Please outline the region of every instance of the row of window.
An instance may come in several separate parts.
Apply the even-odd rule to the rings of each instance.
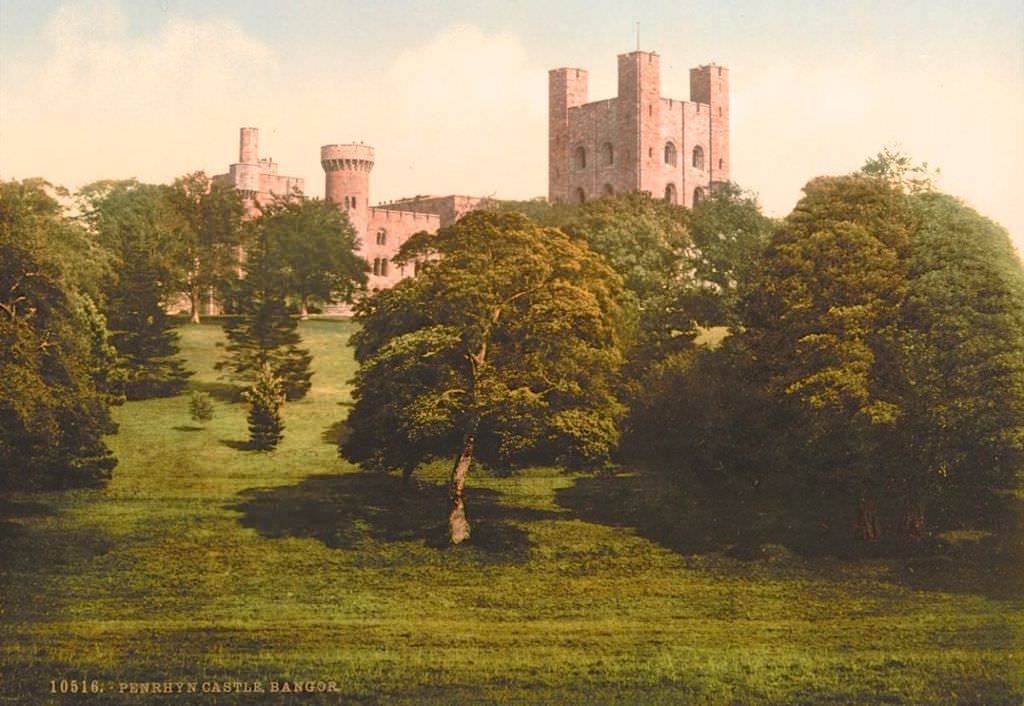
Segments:
[[[374,258],[372,269],[373,275],[386,277],[389,273],[390,260],[387,258]],[[417,260],[413,262],[413,275],[419,274],[423,264]],[[406,271],[405,266],[400,266],[399,272],[403,277]]]
[[[344,205],[345,209],[355,209],[357,206],[357,198],[354,196],[344,196]]]
[[[581,145],[576,147],[574,154],[574,164],[577,169],[583,169],[587,167],[588,161],[587,149]],[[606,166],[613,165],[615,160],[614,148],[611,143],[604,143],[600,149],[602,164]],[[677,152],[675,144],[670,141],[665,144],[663,157],[665,163],[673,166],[677,165]],[[693,167],[701,170],[705,168],[704,150],[700,145],[693,147],[691,162]],[[719,158],[718,165],[719,169],[723,168],[724,160]],[[649,152],[649,156],[653,156],[653,147]]]
[[[666,185],[664,196],[664,200],[674,204],[678,203],[677,189],[674,183],[670,183]],[[693,202],[695,205],[703,201],[706,196],[705,190],[701,187],[696,187],[693,193]],[[614,188],[609,184],[605,184],[602,190],[602,196],[606,197],[610,197],[614,196]],[[583,188],[576,188],[576,195],[577,202],[584,203],[586,200],[586,193]]]

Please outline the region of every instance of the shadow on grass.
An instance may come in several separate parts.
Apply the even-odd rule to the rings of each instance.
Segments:
[[[222,382],[195,382],[191,387],[197,391],[208,394],[215,399],[228,403],[237,403],[242,401],[242,394],[245,389],[243,386]]]
[[[219,439],[219,443],[229,448],[240,451],[250,451],[255,450],[255,448],[250,440]]]
[[[182,432],[198,432],[203,430],[203,427],[187,425],[180,425],[172,428],[172,430]]]
[[[244,501],[229,508],[242,513],[241,524],[269,538],[298,537],[315,539],[332,548],[350,549],[368,540],[379,542],[413,542],[440,549],[448,547],[447,526],[448,489],[442,485],[416,481],[405,483],[398,476],[366,472],[341,475],[318,475],[309,477],[297,485],[267,489],[252,489],[243,494]],[[527,533],[520,524],[555,517],[559,514],[502,504],[500,492],[471,486],[467,490],[467,509],[472,525],[472,538],[463,549],[487,562],[519,563],[528,560],[531,544]]]
[[[556,491],[556,502],[585,521],[634,529],[639,535],[681,555],[717,554],[740,560],[763,560],[775,565],[810,566],[803,560],[833,559],[886,559],[892,563],[887,580],[918,590],[970,593],[996,599],[1024,598],[1024,504],[1008,495],[986,502],[984,525],[994,532],[969,541],[953,542],[941,535],[911,543],[888,540],[874,544],[852,540],[853,505],[805,488],[798,501],[783,501],[756,490],[711,493],[694,480],[675,477],[659,470],[579,479],[573,486]]]
[[[51,516],[55,515],[56,511],[52,506],[39,502],[11,501],[13,500],[0,499],[0,519],[6,519],[36,517]]]
[[[347,420],[340,420],[335,422],[325,429],[321,435],[321,439],[323,443],[332,445],[336,447],[345,439],[347,439],[350,433],[350,429]]]
[[[53,507],[39,502],[29,502],[0,499],[0,539],[14,536],[23,530],[23,524],[13,520],[29,518],[53,516],[57,513]]]

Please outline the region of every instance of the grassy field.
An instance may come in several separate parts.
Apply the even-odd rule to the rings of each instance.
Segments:
[[[426,468],[413,488],[392,477],[362,473],[338,459],[335,443],[348,404],[354,364],[347,346],[348,322],[310,321],[301,328],[317,369],[309,398],[287,405],[285,440],[269,455],[245,450],[245,408],[213,369],[220,332],[213,324],[183,328],[182,347],[196,373],[191,385],[216,397],[215,420],[200,429],[188,418],[187,396],[126,404],[115,412],[121,431],[110,440],[121,462],[106,489],[7,496],[0,505],[2,584],[0,703],[689,704],[1020,704],[1024,698],[1024,592],[1019,563],[980,533],[949,534],[940,551],[903,555],[844,557],[740,537],[699,499],[699,491],[651,472],[588,477],[539,468],[512,476],[478,474],[470,479],[468,501],[475,532],[471,545],[450,549],[443,546],[444,464]],[[333,680],[341,694],[119,695],[119,682],[261,682]],[[51,694],[51,680],[95,679],[103,694]]]

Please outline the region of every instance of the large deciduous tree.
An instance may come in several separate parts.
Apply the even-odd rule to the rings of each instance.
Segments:
[[[856,536],[873,541],[881,535],[876,503],[886,492],[891,481],[881,448],[902,413],[898,347],[900,308],[905,293],[906,264],[914,218],[903,192],[884,181],[862,175],[812,179],[804,188],[805,195],[775,233],[765,256],[762,279],[750,298],[745,317],[744,341],[767,374],[770,388],[782,403],[795,406],[807,441],[803,453],[813,456],[812,468],[819,480],[856,494],[859,503]]]
[[[951,495],[975,494],[979,489],[1007,488],[1024,465],[1024,271],[1005,230],[948,195],[926,192],[914,195],[910,200],[918,221],[908,260],[908,281],[901,311],[901,374],[904,380],[904,410],[888,454],[892,474],[902,482],[898,488],[904,506],[899,526],[903,534],[914,536],[925,530],[925,504],[947,502]]]
[[[203,297],[222,293],[237,276],[242,245],[244,207],[239,192],[228,182],[211,178],[201,171],[178,178],[171,187],[170,199],[186,225],[181,234],[184,251],[184,270],[181,287],[190,299],[192,323],[199,323]]]
[[[0,182],[0,484],[7,486],[59,486],[99,482],[108,478],[117,461],[101,438],[115,429],[109,415],[110,396],[101,388],[111,373],[102,332],[95,329],[103,323],[76,285],[76,277],[64,271],[61,257],[54,258],[68,238],[84,241],[76,226],[64,218],[59,203],[47,194],[44,182]]]
[[[275,249],[283,260],[281,289],[297,300],[300,318],[306,319],[311,301],[330,304],[339,301],[350,301],[356,289],[366,284],[368,267],[365,260],[357,254],[358,240],[354,229],[334,204],[318,199],[280,198],[265,207],[255,226],[263,231],[262,237],[275,242]]]
[[[366,300],[358,311],[363,327],[353,338],[360,367],[355,380],[356,403],[349,417],[351,434],[341,447],[344,456],[367,467],[411,471],[421,461],[444,456],[454,459],[450,483],[449,536],[453,544],[470,537],[464,497],[466,479],[475,458],[490,464],[512,465],[551,460],[574,466],[599,466],[606,462],[618,439],[617,422],[623,410],[616,395],[623,358],[621,351],[621,280],[584,242],[552,229],[539,227],[518,213],[474,212],[435,235],[419,234],[402,246],[401,258],[425,262],[420,274]]]

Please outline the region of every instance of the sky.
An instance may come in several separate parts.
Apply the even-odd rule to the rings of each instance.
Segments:
[[[470,1],[454,0],[293,0],[289,2],[209,0],[0,0],[0,179],[42,177],[73,190],[96,179],[133,177],[159,183],[198,169],[221,174],[237,157],[239,127],[259,126],[261,156],[274,158],[283,174],[305,177],[309,195],[324,195],[318,148],[323,144],[362,141],[377,149],[370,194],[374,202],[419,194],[461,193],[519,199],[547,194],[547,69],[566,66],[589,70],[591,101],[614,96],[617,55],[639,45],[662,56],[662,96],[688,100],[688,68],[713,61],[730,68],[732,180],[758,194],[766,213],[780,217],[792,209],[804,184],[815,175],[848,173],[885,147],[895,147],[940,170],[939,186],[1008,228],[1020,253],[1024,247],[1024,0],[781,0],[770,2],[731,0],[566,0]]]

